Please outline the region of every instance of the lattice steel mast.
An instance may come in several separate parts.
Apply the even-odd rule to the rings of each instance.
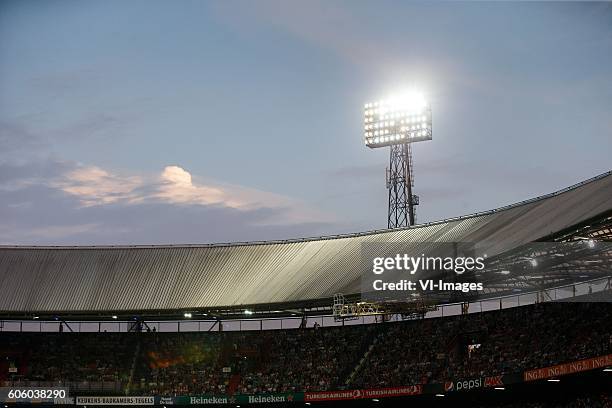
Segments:
[[[419,200],[418,196],[413,194],[414,180],[411,145],[408,143],[390,146],[390,161],[386,176],[386,183],[388,191],[388,228],[395,228],[415,225],[416,221],[416,211],[415,206],[419,204]]]

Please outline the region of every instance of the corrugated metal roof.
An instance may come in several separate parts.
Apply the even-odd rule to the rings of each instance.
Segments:
[[[612,209],[612,171],[559,192],[496,210],[402,229],[375,231],[349,235],[298,240],[208,245],[72,247],[0,247],[0,312],[77,312],[185,309],[293,302],[330,297],[337,292],[348,294],[359,292],[362,269],[361,248],[362,243],[425,242],[474,242],[493,255],[562,230]]]

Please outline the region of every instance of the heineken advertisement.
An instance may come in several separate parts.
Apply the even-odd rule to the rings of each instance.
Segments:
[[[179,397],[155,397],[155,405],[209,405],[232,404],[256,404],[260,403],[265,404],[267,403],[300,402],[304,401],[304,393],[277,393],[279,394],[235,395],[231,396],[223,395],[177,396]]]
[[[237,395],[237,403],[247,403],[251,404],[258,403],[267,403],[290,402],[300,402],[304,401],[304,393],[286,393],[284,394],[273,394],[251,395]]]

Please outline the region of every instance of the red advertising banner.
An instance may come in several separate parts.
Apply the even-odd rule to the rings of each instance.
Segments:
[[[503,381],[503,377],[502,375],[498,375],[498,376],[485,377],[484,386],[487,387],[495,387],[502,386],[504,385]]]
[[[361,398],[361,390],[347,390],[345,391],[336,391],[314,392],[306,392],[304,395],[304,401],[308,402],[323,401],[343,400]]]
[[[569,374],[607,367],[612,365],[612,354],[568,363],[549,367],[526,371],[524,373],[524,381],[532,381],[551,378]]]
[[[397,387],[390,388],[372,389],[367,389],[362,391],[363,395],[363,398],[390,397],[399,396],[404,396],[417,395],[422,394],[422,385],[411,385],[413,386]]]
[[[304,401],[308,402],[342,400],[368,398],[383,398],[388,397],[417,395],[422,394],[422,385],[413,385],[411,386],[386,388],[358,390],[335,391],[321,392],[308,392],[304,394]]]

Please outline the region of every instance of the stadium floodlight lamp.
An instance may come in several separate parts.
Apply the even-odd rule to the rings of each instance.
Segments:
[[[115,320],[119,317],[116,315],[112,315],[112,319],[116,319]]]
[[[34,320],[39,319],[39,316],[33,316],[33,318]]]
[[[366,146],[372,148],[382,147],[399,144],[410,143],[432,139],[431,109],[422,93],[412,92],[405,92],[379,101],[365,104],[364,109],[364,137]]]
[[[185,314],[184,312],[184,317],[187,318],[192,318],[192,313],[188,312],[186,312]]]

